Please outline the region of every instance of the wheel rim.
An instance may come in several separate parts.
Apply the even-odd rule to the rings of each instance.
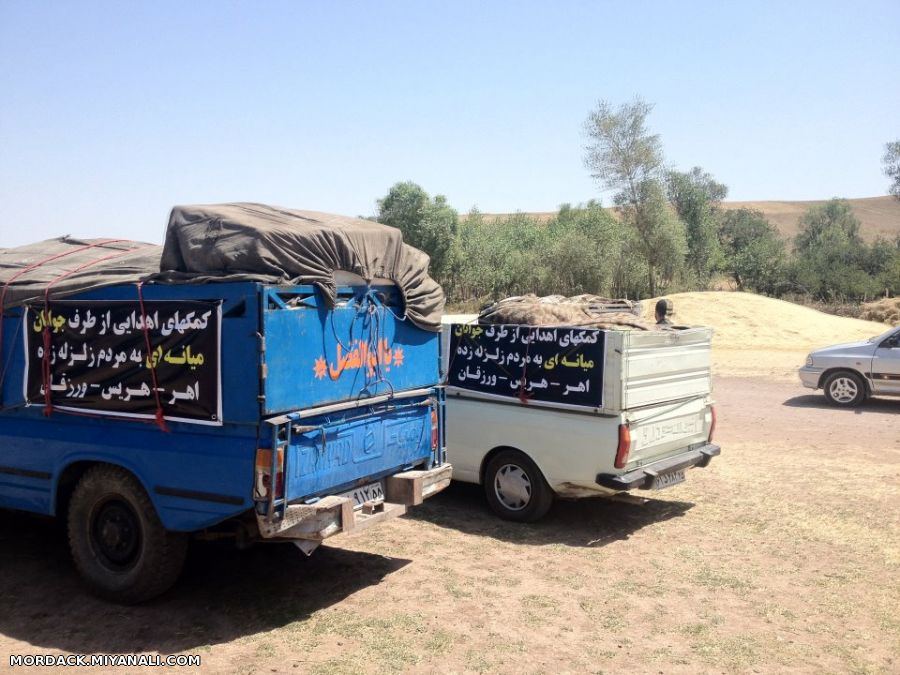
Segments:
[[[101,504],[95,509],[91,519],[91,542],[95,552],[105,566],[113,570],[120,571],[133,567],[139,556],[141,545],[141,532],[139,520],[133,509],[125,501],[112,499]]]
[[[858,384],[852,379],[848,377],[838,377],[829,385],[829,392],[834,400],[840,403],[849,403],[856,399],[859,392]]]
[[[530,503],[532,494],[532,482],[528,475],[520,466],[513,464],[505,464],[496,472],[494,483],[494,492],[499,502],[506,508],[512,511],[521,511]]]

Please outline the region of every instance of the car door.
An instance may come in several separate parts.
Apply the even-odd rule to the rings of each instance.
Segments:
[[[872,379],[873,393],[890,394],[900,395],[900,330],[897,330],[879,343],[872,360]]]

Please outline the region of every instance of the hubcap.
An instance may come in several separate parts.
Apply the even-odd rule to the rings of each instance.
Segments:
[[[506,464],[497,472],[494,483],[494,491],[500,503],[509,510],[516,511],[524,509],[530,501],[532,493],[532,486],[531,481],[526,472],[519,466],[512,464]]]
[[[858,387],[855,381],[847,377],[839,377],[832,382],[830,386],[829,391],[833,399],[841,403],[848,403],[854,400],[858,393]]]
[[[94,513],[91,525],[91,538],[95,551],[108,567],[118,570],[126,569],[132,566],[138,557],[141,541],[140,525],[135,513],[127,503],[119,500],[111,500],[102,504]]]

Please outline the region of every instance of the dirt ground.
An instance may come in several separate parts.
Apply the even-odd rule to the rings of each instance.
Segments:
[[[689,472],[687,483],[653,494],[644,504],[589,500],[557,503],[544,521],[534,525],[507,524],[490,515],[478,487],[457,484],[405,517],[361,533],[334,539],[308,559],[291,546],[264,546],[241,552],[222,544],[194,544],[184,576],[172,591],[148,605],[129,608],[105,604],[84,593],[70,562],[62,528],[51,521],[3,511],[0,518],[0,672],[14,653],[200,653],[204,672],[271,673],[447,672],[834,673],[898,673],[900,662],[900,400],[873,400],[858,411],[835,410],[797,384],[755,379],[719,378],[716,383],[722,456],[708,468]]]

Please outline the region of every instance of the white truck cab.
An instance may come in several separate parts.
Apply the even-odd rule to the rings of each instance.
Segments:
[[[517,369],[497,371],[472,383],[479,365],[469,354],[480,350],[488,360],[497,358],[491,341],[478,334],[479,344],[469,341],[475,319],[473,315],[445,316],[442,346],[444,371],[447,375],[447,454],[454,467],[453,479],[483,485],[489,505],[501,518],[531,522],[545,515],[555,497],[609,496],[635,489],[664,489],[684,481],[686,469],[706,466],[721,449],[712,443],[716,417],[711,396],[711,328],[656,331],[603,330],[602,374],[590,381],[586,374],[582,382],[601,389],[589,405],[582,394],[578,406],[567,403],[566,394],[579,390],[574,386],[560,389],[560,395],[539,400],[524,393],[528,390],[553,387],[553,371],[537,370],[542,378],[536,382]],[[512,378],[507,396],[495,394],[478,384],[507,372]],[[567,336],[574,330],[580,335],[593,330],[557,327],[555,334],[569,349],[570,356],[559,359],[579,371]],[[496,348],[504,365],[517,365],[506,344]],[[529,359],[538,359],[533,347]]]

